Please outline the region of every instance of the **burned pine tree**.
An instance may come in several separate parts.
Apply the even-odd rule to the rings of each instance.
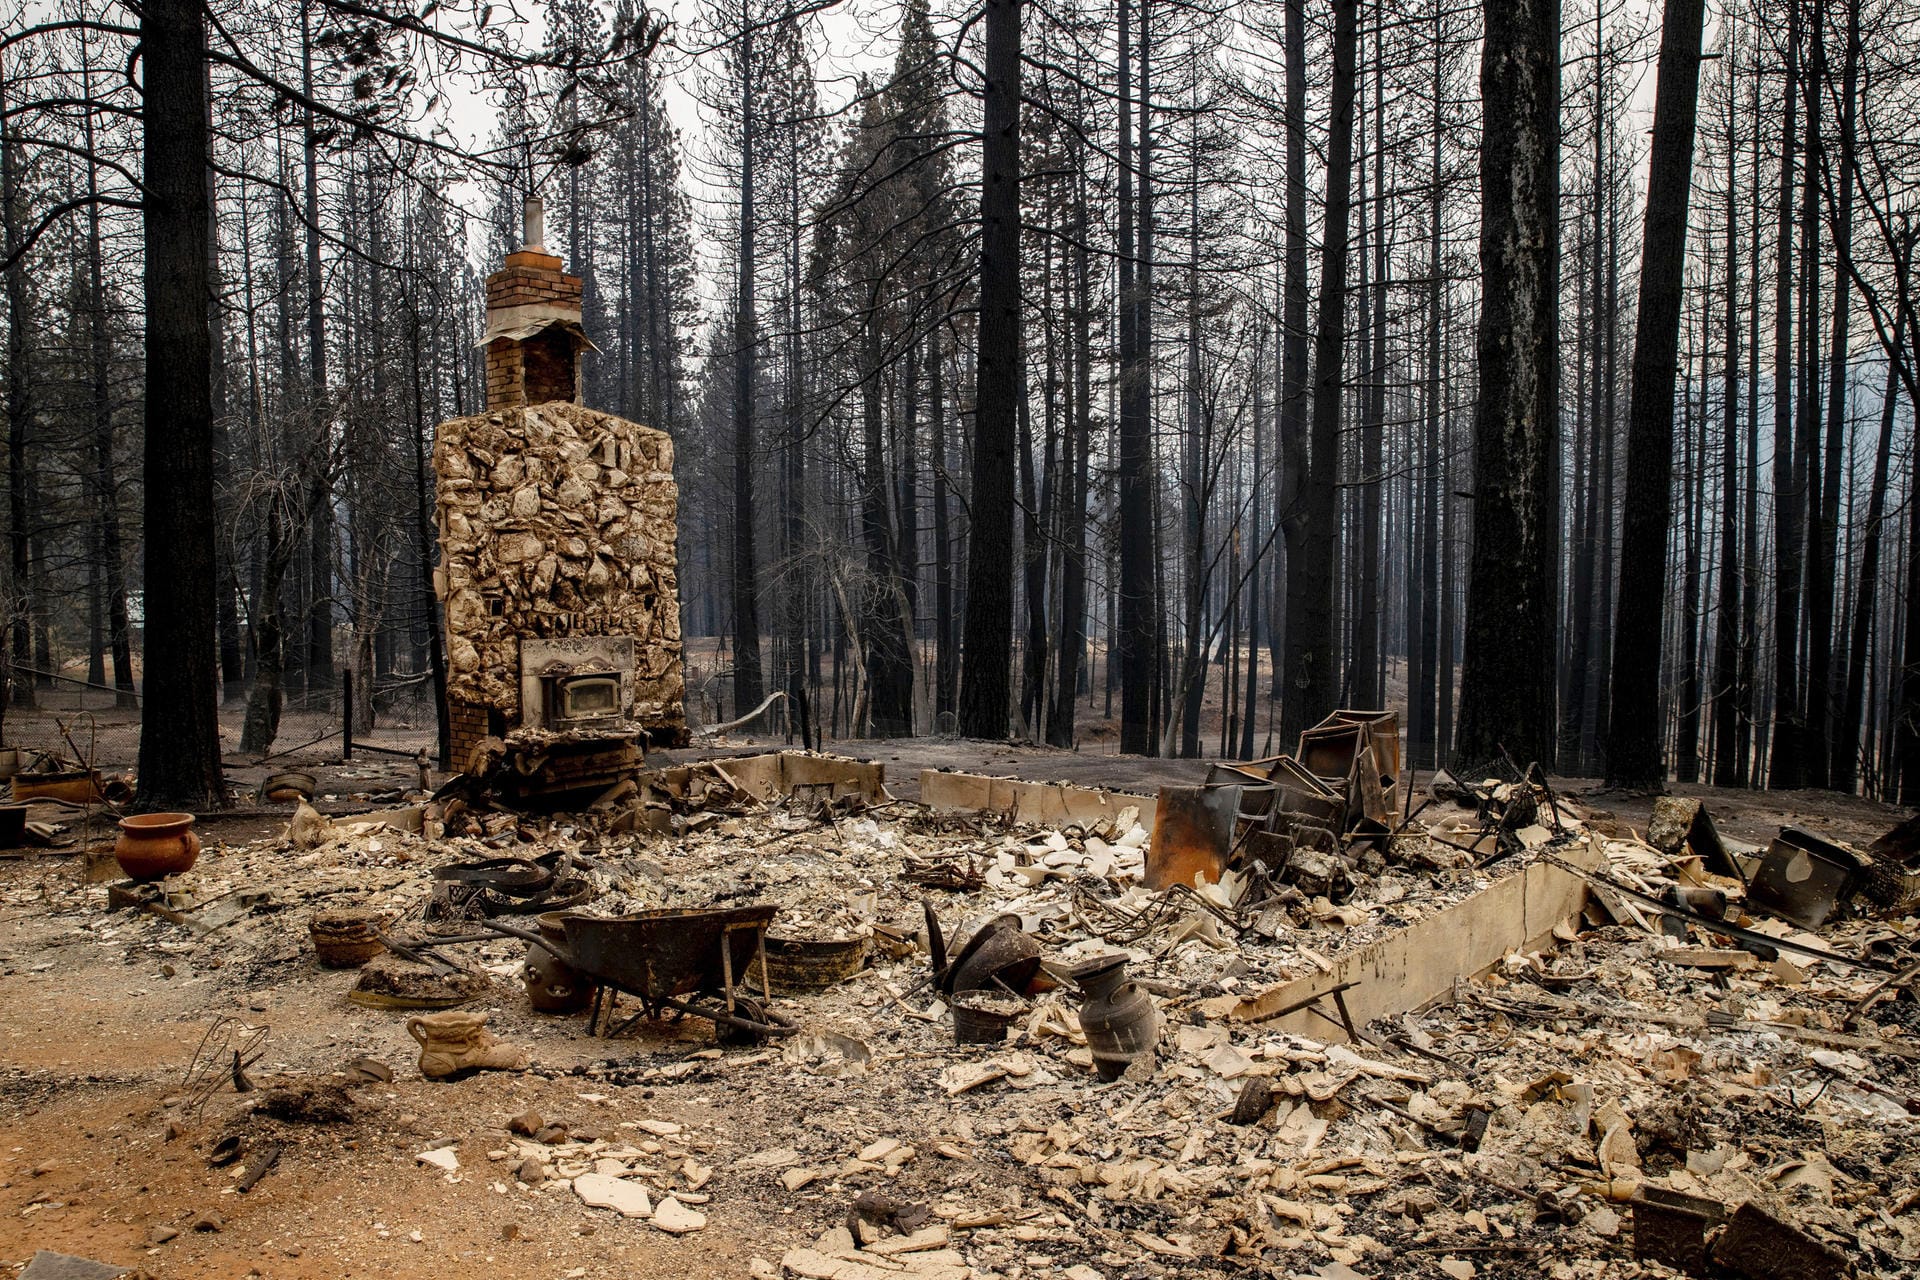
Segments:
[[[1480,235],[1482,294],[1477,348],[1480,382],[1474,421],[1474,522],[1460,706],[1459,753],[1465,762],[1494,762],[1504,753],[1551,768],[1556,754],[1554,575],[1557,494],[1551,488],[1559,445],[1559,4],[1554,0],[1488,0],[1481,77],[1485,114],[1481,151],[1482,223]]]
[[[1674,437],[1674,402],[1704,5],[1700,0],[1668,0],[1662,26],[1645,237],[1643,245],[1630,407],[1625,509],[1607,753],[1607,777],[1618,784],[1650,785],[1664,778],[1658,696]]]

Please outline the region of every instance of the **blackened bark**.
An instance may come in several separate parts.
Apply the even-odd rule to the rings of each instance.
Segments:
[[[1409,764],[1414,768],[1433,768],[1436,762],[1436,715],[1438,696],[1440,567],[1439,520],[1440,429],[1442,408],[1441,364],[1442,324],[1442,96],[1444,47],[1436,16],[1430,155],[1428,226],[1428,279],[1426,289],[1426,335],[1421,483],[1419,507],[1418,563],[1413,574],[1408,609],[1408,726]]]
[[[1804,505],[1802,478],[1796,475],[1793,451],[1793,388],[1798,381],[1793,353],[1793,235],[1799,86],[1800,0],[1788,0],[1789,29],[1787,38],[1777,228],[1773,389],[1775,522],[1774,699],[1767,785],[1774,789],[1792,789],[1802,785],[1802,717],[1798,685],[1799,621]]]
[[[437,546],[433,516],[433,477],[420,346],[422,321],[411,281],[405,291],[408,320],[409,372],[413,419],[412,423],[414,480],[414,532],[419,575],[419,605],[425,617],[430,678],[436,717],[436,757],[441,770],[452,770],[450,712],[447,700],[447,673],[441,609],[433,581]]]
[[[1344,371],[1347,261],[1350,226],[1358,0],[1336,0],[1326,197],[1321,259],[1320,299],[1315,336],[1310,458],[1294,515],[1299,532],[1289,556],[1285,689],[1282,707],[1282,741],[1290,742],[1333,709],[1338,691],[1334,628],[1334,545],[1337,538],[1340,426]]]
[[[1841,475],[1848,432],[1846,412],[1850,339],[1852,247],[1857,101],[1860,57],[1859,0],[1845,0],[1847,16],[1839,122],[1840,139],[1839,194],[1831,215],[1835,254],[1825,457],[1825,494],[1815,544],[1809,549],[1815,565],[1810,582],[1809,704],[1819,699],[1816,742],[1828,742],[1822,773],[1829,786],[1846,793],[1855,790],[1858,763],[1857,716],[1849,734],[1839,692],[1849,686],[1853,672],[1849,666],[1836,673],[1832,668],[1832,653]],[[1864,595],[1872,590],[1864,581],[1854,579]],[[1844,723],[1833,724],[1836,710]]]
[[[953,540],[950,526],[948,482],[942,390],[945,354],[939,327],[929,334],[931,351],[930,394],[931,414],[933,531],[935,546],[935,643],[934,711],[936,732],[946,732],[949,727],[946,718],[954,714],[957,704],[958,668],[954,619],[953,580]]]
[[[1258,700],[1259,655],[1262,642],[1262,613],[1261,590],[1269,524],[1263,496],[1265,431],[1263,354],[1265,331],[1263,325],[1256,339],[1252,376],[1252,493],[1250,502],[1252,537],[1251,562],[1245,577],[1247,629],[1247,656],[1243,689],[1244,703],[1240,723],[1240,738],[1234,749],[1239,759],[1253,760]]]
[[[1630,401],[1626,486],[1607,754],[1607,776],[1615,785],[1658,786],[1664,781],[1659,706],[1660,653],[1667,580],[1667,537],[1671,514],[1674,403],[1704,0],[1666,0],[1659,59]]]
[[[266,519],[265,546],[260,572],[260,590],[256,593],[253,626],[255,669],[244,714],[240,751],[249,755],[264,755],[276,739],[284,705],[284,680],[286,653],[286,630],[281,601],[283,583],[298,550],[297,532],[304,522],[297,522],[293,530],[287,530],[277,495],[271,495]]]
[[[1084,168],[1076,164],[1073,182],[1073,234],[1071,300],[1072,345],[1071,406],[1065,499],[1056,688],[1047,721],[1046,741],[1054,747],[1073,748],[1075,709],[1086,645],[1086,568],[1091,429],[1091,277],[1088,247],[1088,203]],[[1075,144],[1075,157],[1083,157],[1083,148]]]
[[[960,706],[960,733],[975,738],[1005,738],[1010,700],[1015,446],[1018,407],[1023,393],[1020,374],[1019,145],[1021,0],[987,0],[985,41],[978,353],[973,442],[972,525],[968,553]]]
[[[1199,162],[1201,150],[1195,138],[1188,151],[1188,247],[1185,394],[1185,427],[1182,440],[1183,478],[1180,486],[1183,523],[1182,553],[1185,564],[1181,655],[1176,686],[1179,697],[1179,756],[1193,758],[1200,756],[1200,718],[1207,676],[1204,613],[1208,578],[1205,539],[1208,498],[1211,488],[1205,476],[1212,451],[1208,420],[1203,410],[1201,390],[1202,366],[1200,318],[1199,246],[1201,233]],[[1171,723],[1166,736],[1170,743],[1173,736]],[[1231,706],[1222,709],[1230,717]]]
[[[868,681],[868,720],[870,732],[877,737],[907,736],[912,733],[912,656],[904,621],[905,600],[899,586],[899,573],[888,506],[888,481],[884,445],[882,312],[876,299],[864,319],[866,374],[863,401],[863,454],[861,474],[861,524],[867,562],[861,625],[862,657]]]
[[[755,434],[755,345],[757,340],[755,259],[754,154],[756,144],[752,88],[754,73],[752,29],[744,34],[739,55],[740,130],[739,187],[739,231],[733,355],[733,458],[732,599],[735,640],[734,673],[735,715],[745,714],[764,697],[757,612],[756,511],[754,489]]]
[[[1572,322],[1574,387],[1570,399],[1573,419],[1569,453],[1574,462],[1569,491],[1573,503],[1568,542],[1571,576],[1565,596],[1563,641],[1558,653],[1559,756],[1563,763],[1572,758],[1577,743],[1578,705],[1575,698],[1579,667],[1576,661],[1587,620],[1580,618],[1583,591],[1590,587],[1590,565],[1586,563],[1588,506],[1586,490],[1590,475],[1591,430],[1587,412],[1590,360],[1588,295],[1585,268],[1589,244],[1584,238],[1585,217],[1577,216],[1571,268],[1575,281]]]
[[[30,309],[25,260],[22,255],[25,216],[20,189],[22,155],[7,112],[4,72],[0,69],[0,220],[4,221],[4,251],[10,265],[5,272],[8,330],[6,409],[9,477],[8,514],[11,572],[11,649],[8,676],[13,706],[29,709],[35,705],[35,682],[24,669],[32,666],[32,627],[34,612],[31,590],[27,450],[30,425],[34,412]]]
[[[1694,783],[1699,780],[1699,740],[1701,721],[1700,666],[1701,648],[1700,627],[1703,547],[1702,517],[1706,498],[1702,482],[1706,452],[1705,376],[1697,380],[1703,394],[1697,406],[1692,393],[1696,380],[1690,371],[1682,382],[1684,461],[1683,477],[1685,538],[1681,549],[1682,605],[1680,625],[1680,687],[1677,703],[1674,774],[1680,782]],[[1711,275],[1711,254],[1708,255],[1707,272]]]
[[[1518,759],[1553,766],[1556,745],[1552,586],[1557,548],[1551,544],[1553,456],[1558,447],[1559,71],[1559,6],[1556,0],[1488,0],[1480,77],[1485,111],[1480,161],[1483,215],[1479,248],[1483,286],[1477,346],[1480,375],[1474,434],[1474,520],[1467,600],[1458,751],[1470,763],[1497,760],[1503,747]]]
[[[220,246],[218,230],[218,190],[211,166],[206,173],[209,214],[208,258],[211,283],[208,303],[211,349],[211,384],[214,443],[215,490],[224,508],[231,462],[229,420],[231,411],[230,372],[226,354],[225,307],[220,271]],[[232,539],[226,527],[216,527],[216,614],[223,701],[235,701],[244,695],[244,665],[238,608],[234,584]],[[131,699],[119,694],[116,705],[130,705]],[[89,213],[97,220],[97,205]],[[209,79],[208,98],[211,103],[212,87]]]
[[[1048,510],[1051,505],[1047,494],[1053,470],[1054,429],[1047,427],[1045,473],[1036,485],[1029,396],[1018,396],[1018,472],[1021,537],[1021,564],[1025,623],[1020,694],[1020,731],[1028,740],[1043,736],[1037,731],[1044,707],[1048,635],[1045,613]],[[1049,371],[1044,395],[1051,423],[1053,374]],[[1043,303],[1044,313],[1051,314],[1051,307]],[[1053,359],[1049,340],[1049,367]],[[1046,271],[1050,289],[1052,272]]]
[[[1835,514],[1826,504],[1821,441],[1823,427],[1820,391],[1822,290],[1821,250],[1822,202],[1827,156],[1823,125],[1824,98],[1829,90],[1829,67],[1825,45],[1826,0],[1815,0],[1808,24],[1810,62],[1803,83],[1807,163],[1803,170],[1801,202],[1800,375],[1797,398],[1795,456],[1797,486],[1806,504],[1802,607],[1805,669],[1797,674],[1803,720],[1800,765],[1802,786],[1824,788],[1828,781],[1831,691],[1828,682],[1831,653],[1832,594],[1830,582],[1821,581]]]
[[[1271,642],[1275,696],[1280,699],[1284,726],[1288,707],[1296,701],[1291,687],[1290,637],[1296,625],[1292,581],[1309,537],[1299,502],[1307,479],[1308,304],[1306,177],[1306,73],[1304,0],[1285,0],[1286,135],[1283,282],[1278,438],[1280,472],[1278,510],[1285,551],[1283,580],[1277,586],[1276,598],[1284,610]],[[1282,741],[1290,740],[1283,726]]]
[[[203,810],[225,804],[217,715],[219,701],[215,613],[215,523],[210,365],[207,167],[209,161],[205,36],[199,0],[147,0],[141,11],[144,88],[145,403],[148,407],[145,444],[146,680],[136,803],[140,809]]]
[[[1750,166],[1750,224],[1754,230],[1750,238],[1748,277],[1747,388],[1746,411],[1746,478],[1741,560],[1745,571],[1736,698],[1739,710],[1735,741],[1736,762],[1735,785],[1748,786],[1755,775],[1755,728],[1761,721],[1759,701],[1761,695],[1756,669],[1760,644],[1761,566],[1759,532],[1759,376],[1761,311],[1760,230],[1764,199],[1761,163],[1766,125],[1762,121],[1760,77],[1754,77],[1749,91],[1753,124]]]
[[[1129,0],[1119,0],[1119,290],[1117,332],[1119,374],[1118,455],[1119,553],[1118,628],[1113,638],[1121,695],[1121,752],[1148,755],[1154,747],[1151,712],[1154,640],[1153,502],[1150,421],[1150,370],[1144,346],[1141,254],[1135,202],[1135,160],[1133,130],[1131,12]],[[1141,46],[1147,39],[1143,12]]]
[[[1349,665],[1352,694],[1348,705],[1370,708],[1381,706],[1382,684],[1380,646],[1384,437],[1386,430],[1387,339],[1388,335],[1387,305],[1390,267],[1386,230],[1386,211],[1384,59],[1382,37],[1377,36],[1374,48],[1373,163],[1374,182],[1372,244],[1374,271],[1371,300],[1369,376],[1363,388],[1365,409],[1362,427],[1359,562],[1356,574],[1358,598],[1354,621],[1353,651]],[[1376,21],[1380,18],[1381,0],[1375,0]]]
[[[1159,485],[1157,452],[1152,435],[1154,282],[1156,211],[1153,160],[1152,0],[1139,0],[1139,68],[1137,126],[1138,156],[1138,186],[1136,219],[1137,255],[1134,300],[1137,357],[1141,374],[1133,384],[1146,441],[1147,501],[1149,505],[1147,548],[1151,601],[1147,609],[1151,652],[1147,712],[1150,753],[1157,753],[1164,733],[1169,677],[1168,619],[1163,536],[1163,492]]]
[[[1895,727],[1895,751],[1899,803],[1910,806],[1920,804],[1920,502],[1908,501],[1905,594],[1902,624],[1903,635],[1898,676],[1898,714]],[[1920,493],[1920,448],[1911,451],[1908,494]],[[1898,301],[1903,308],[1911,304],[1904,293]]]
[[[1873,471],[1853,613],[1845,689],[1834,754],[1834,786],[1851,791],[1857,780],[1857,763],[1863,749],[1860,739],[1869,665],[1868,644],[1875,612],[1894,427],[1899,393],[1898,366],[1906,336],[1906,313],[1903,307],[1896,312]],[[1896,254],[1896,298],[1907,296],[1915,232],[1907,230]]]
[[[919,403],[919,362],[921,347],[916,337],[908,340],[905,355],[902,397],[904,401],[899,444],[895,451],[897,474],[895,482],[897,534],[894,541],[896,569],[901,595],[909,618],[917,617],[919,608],[919,486],[920,436],[918,423]]]
[[[1735,786],[1740,773],[1739,718],[1741,713],[1738,675],[1741,595],[1738,523],[1740,317],[1737,199],[1738,186],[1731,73],[1727,100],[1724,293],[1725,323],[1722,373],[1720,534],[1716,626],[1712,682],[1713,734],[1714,743],[1712,777],[1715,786]]]
[[[114,436],[110,384],[110,342],[107,324],[109,300],[105,284],[103,236],[99,205],[89,206],[87,248],[89,301],[88,330],[89,404],[91,415],[91,472],[98,519],[99,593],[93,602],[104,619],[107,645],[111,653],[117,707],[135,707],[127,590],[114,453]],[[94,121],[90,112],[84,122],[84,136],[89,156],[94,154]],[[90,160],[88,167],[88,196],[98,196],[97,165]],[[91,94],[90,77],[83,71],[84,93]],[[90,671],[89,679],[104,680],[105,671],[96,676]]]
[[[332,650],[333,606],[332,598],[334,526],[330,475],[325,461],[331,452],[323,443],[312,451],[320,461],[312,474],[308,497],[308,604],[306,652],[303,665],[308,690],[331,688],[334,682]],[[303,133],[306,315],[309,383],[307,405],[309,430],[322,439],[331,433],[331,425],[321,266],[317,127],[311,110],[306,111]],[[301,9],[302,90],[309,101],[313,100],[313,45],[310,24],[310,5],[303,2]]]
[[[1600,371],[1600,400],[1596,423],[1598,485],[1589,510],[1594,520],[1597,568],[1592,623],[1593,636],[1586,694],[1588,702],[1583,721],[1583,772],[1599,772],[1609,718],[1608,679],[1612,664],[1616,549],[1614,517],[1619,505],[1617,478],[1620,313],[1619,282],[1621,261],[1620,206],[1615,178],[1619,151],[1615,120],[1609,114],[1602,132],[1609,144],[1604,168],[1601,212],[1604,216],[1606,253],[1604,260],[1596,259],[1596,269],[1603,277],[1596,289],[1603,327],[1598,344]]]

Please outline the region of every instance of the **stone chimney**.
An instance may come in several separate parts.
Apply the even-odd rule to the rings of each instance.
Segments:
[[[486,349],[486,409],[491,410],[555,401],[579,402],[581,385],[580,352],[594,349],[582,327],[582,280],[562,272],[562,258],[545,252],[542,201],[537,197],[527,198],[523,216],[523,248],[507,255],[503,268],[486,278],[487,330],[481,344]]]

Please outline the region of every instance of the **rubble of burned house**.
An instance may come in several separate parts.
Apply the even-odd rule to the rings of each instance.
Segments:
[[[1919,819],[1860,849],[1795,828],[1757,849],[1724,839],[1700,801],[1661,799],[1644,834],[1556,792],[1536,766],[1412,785],[1391,712],[1338,711],[1272,760],[1221,764],[1152,796],[928,769],[897,799],[880,764],[787,750],[643,768],[642,747],[683,741],[671,441],[578,404],[579,282],[544,251],[532,216],[524,249],[489,281],[488,410],[442,425],[436,451],[456,777],[381,796],[262,781],[259,802],[292,806],[277,837],[199,847],[179,814],[133,882],[63,885],[6,890],[13,906],[201,995],[214,1016],[161,1106],[170,1156],[223,1171],[235,1196],[320,1162],[375,1162],[443,1183],[499,1219],[502,1249],[523,1240],[522,1220],[573,1220],[573,1239],[720,1233],[756,1280],[947,1280],[1225,1275],[1688,1276],[1781,1280],[1904,1274],[1920,1269]],[[268,992],[324,1027],[326,1062],[274,1057]],[[199,1210],[153,1226],[151,1251],[222,1224]]]
[[[1641,834],[1555,794],[1534,769],[1462,783],[1445,775],[1405,796],[1391,718],[1348,715],[1290,758],[1216,768],[1211,783],[1146,797],[957,773],[922,773],[917,803],[894,799],[879,765],[801,753],[722,758],[640,773],[573,808],[538,814],[474,791],[334,820],[303,806],[280,839],[211,850],[191,872],[162,881],[147,912],[89,924],[105,946],[146,939],[218,992],[319,984],[344,998],[355,1037],[420,1040],[422,1073],[460,1090],[500,1089],[496,1126],[428,1145],[401,1135],[388,1154],[473,1191],[591,1216],[606,1230],[752,1232],[755,1276],[835,1278],[1281,1274],[1373,1276],[1410,1264],[1446,1275],[1815,1277],[1903,1273],[1920,1264],[1920,1048],[1915,1047],[1914,833],[1902,828],[1868,852],[1792,831],[1764,850],[1724,842],[1699,803],[1667,799]],[[265,1072],[238,1051],[236,1022],[201,1056],[203,1134],[287,1164],[324,1157],[303,1114],[318,1093],[337,1124],[380,1113],[380,1061],[326,1073]],[[529,1075],[573,1079],[577,1102],[545,1115],[515,1102],[511,1082]]]

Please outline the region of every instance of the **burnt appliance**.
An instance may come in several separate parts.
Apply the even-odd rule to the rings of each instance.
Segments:
[[[549,729],[560,730],[592,727],[622,718],[622,684],[619,672],[611,670],[570,670],[557,663],[562,669],[551,669],[541,674],[544,722]]]
[[[521,643],[521,691],[522,725],[556,732],[617,733],[627,728],[633,699],[634,643],[631,637],[526,638]]]

